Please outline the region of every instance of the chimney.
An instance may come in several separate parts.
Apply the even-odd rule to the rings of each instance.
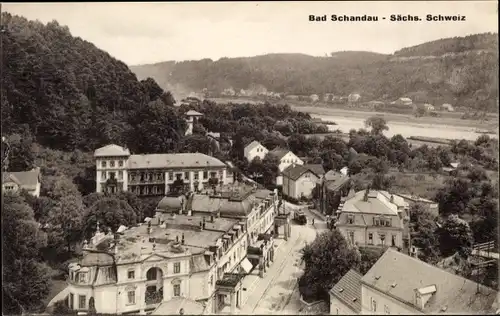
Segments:
[[[394,195],[391,194],[390,198],[390,202],[393,203],[394,203]]]
[[[216,214],[217,218],[220,218],[220,210],[218,210]]]
[[[206,221],[205,217],[203,217],[202,228],[204,230],[206,226]]]
[[[184,233],[182,233],[181,244],[184,245],[185,243],[185,238]]]
[[[212,213],[210,217],[210,222],[213,223],[214,223],[214,216]]]
[[[186,215],[191,216],[192,216],[192,210],[188,210],[188,214]]]
[[[177,234],[176,239],[176,243],[179,243],[179,237]]]
[[[203,228],[203,224],[200,220],[199,224],[200,230],[203,230],[204,226]]]
[[[368,197],[370,190],[370,189],[371,188],[367,187],[364,194],[363,201],[366,201],[364,202],[368,201]]]

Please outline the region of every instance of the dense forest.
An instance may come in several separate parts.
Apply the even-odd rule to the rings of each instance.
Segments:
[[[171,61],[148,65],[132,66],[131,69],[141,78],[152,77],[164,88],[168,87],[175,95],[182,96],[205,89],[214,93],[219,93],[225,89],[232,88],[236,91],[243,89],[251,89],[255,86],[263,86],[269,91],[280,93],[303,95],[331,93],[341,96],[346,96],[352,93],[360,93],[364,101],[378,100],[391,101],[403,96],[419,95],[422,103],[442,104],[447,103],[472,109],[496,110],[498,89],[497,76],[498,70],[497,34],[486,33],[462,37],[444,39],[402,49],[391,56],[367,52],[341,52],[333,53],[328,57],[316,57],[300,54],[273,54],[244,58],[222,58],[216,61],[208,59],[178,62]]]

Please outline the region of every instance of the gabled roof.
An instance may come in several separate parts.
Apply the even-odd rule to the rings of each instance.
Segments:
[[[130,152],[129,149],[123,147],[115,144],[111,144],[100,148],[96,149],[94,153],[94,157],[119,156],[130,156]]]
[[[361,282],[365,285],[391,296],[418,310],[415,299],[415,291],[434,285],[437,290],[427,302],[423,309],[423,313],[430,314],[445,313],[450,314],[454,313],[461,314],[490,314],[495,312],[493,305],[496,301],[497,291],[441,269],[389,248],[367,273],[362,277]]]
[[[303,166],[305,167],[314,173],[319,176],[321,176],[325,174],[325,171],[322,165],[323,164],[307,164]]]
[[[325,174],[324,178],[325,184],[328,190],[333,191],[335,191],[341,187],[349,182],[350,178],[347,176],[341,173],[334,170],[330,170]]]
[[[277,147],[268,153],[274,156],[280,160],[286,155],[290,152],[290,150]]]
[[[252,149],[256,148],[261,145],[261,143],[255,140],[253,141],[246,146],[245,147],[246,150],[249,151],[254,150]]]
[[[40,168],[35,168],[29,171],[15,172],[7,172],[2,174],[2,184],[9,182],[13,182],[22,187],[26,189],[36,189],[36,187],[39,182],[40,172]]]
[[[199,112],[192,110],[190,110],[186,113],[184,114],[187,116],[203,116],[203,114]]]
[[[314,170],[306,165],[301,165],[297,164],[295,165],[291,165],[286,168],[282,173],[285,177],[289,178],[294,181],[298,179],[304,174],[309,171],[310,172],[317,176],[318,178],[322,176],[319,174]],[[322,170],[322,166],[320,165],[320,166]],[[312,165],[315,166],[317,165]],[[318,169],[320,168],[315,168]]]
[[[361,312],[361,280],[363,276],[354,270],[351,269],[335,284],[329,292],[343,302],[347,306],[357,313]]]

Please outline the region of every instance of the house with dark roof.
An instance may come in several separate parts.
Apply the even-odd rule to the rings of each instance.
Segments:
[[[40,168],[37,167],[29,171],[17,172],[6,172],[2,174],[2,192],[17,192],[20,190],[26,190],[30,194],[39,198],[41,186],[41,175]]]
[[[262,161],[269,151],[268,149],[259,142],[255,140],[254,140],[244,147],[244,157],[250,162],[257,157],[259,157]]]
[[[278,169],[280,173],[276,180],[276,185],[283,185],[283,178],[281,174],[285,169],[291,165],[304,165],[304,161],[301,159],[291,151],[283,148],[277,147],[269,152],[269,154],[277,158],[279,162]]]
[[[329,290],[330,300],[330,315],[357,315],[361,313],[361,304],[362,306],[361,297],[362,292],[361,289],[361,280],[363,276],[355,270],[351,269]]]
[[[206,187],[210,186],[209,179],[216,178],[219,184],[225,184],[232,183],[232,173],[225,163],[214,157],[199,153],[151,154],[131,154],[129,149],[113,144],[96,149],[94,155],[96,162],[96,192],[105,192],[132,191],[141,196],[164,195],[182,188],[184,192],[201,190]]]
[[[323,165],[298,165],[292,164],[285,169],[282,173],[283,180],[282,191],[284,195],[296,199],[305,198],[310,199],[312,196],[313,189],[317,186],[324,173]]]
[[[361,279],[361,288],[362,314],[400,314],[404,315],[419,314],[429,314],[433,315],[442,314],[483,315],[495,314],[498,307],[498,291],[451,273],[390,248],[389,248],[365,275]]]

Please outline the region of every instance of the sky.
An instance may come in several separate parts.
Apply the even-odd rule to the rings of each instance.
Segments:
[[[53,20],[69,27],[72,34],[91,42],[129,65],[145,64],[171,60],[181,61],[208,58],[216,60],[222,57],[241,57],[277,53],[301,53],[316,56],[323,56],[331,52],[352,50],[391,53],[399,49],[442,38],[486,32],[498,32],[497,1],[446,1],[330,2],[298,2],[198,2],[176,3],[172,2],[108,3],[3,3],[3,11],[46,23]],[[388,20],[391,14],[418,15],[425,19],[426,14],[457,15],[465,16],[467,21],[445,22],[392,22]],[[309,15],[333,15],[364,15],[379,16],[379,22],[309,22]]]

